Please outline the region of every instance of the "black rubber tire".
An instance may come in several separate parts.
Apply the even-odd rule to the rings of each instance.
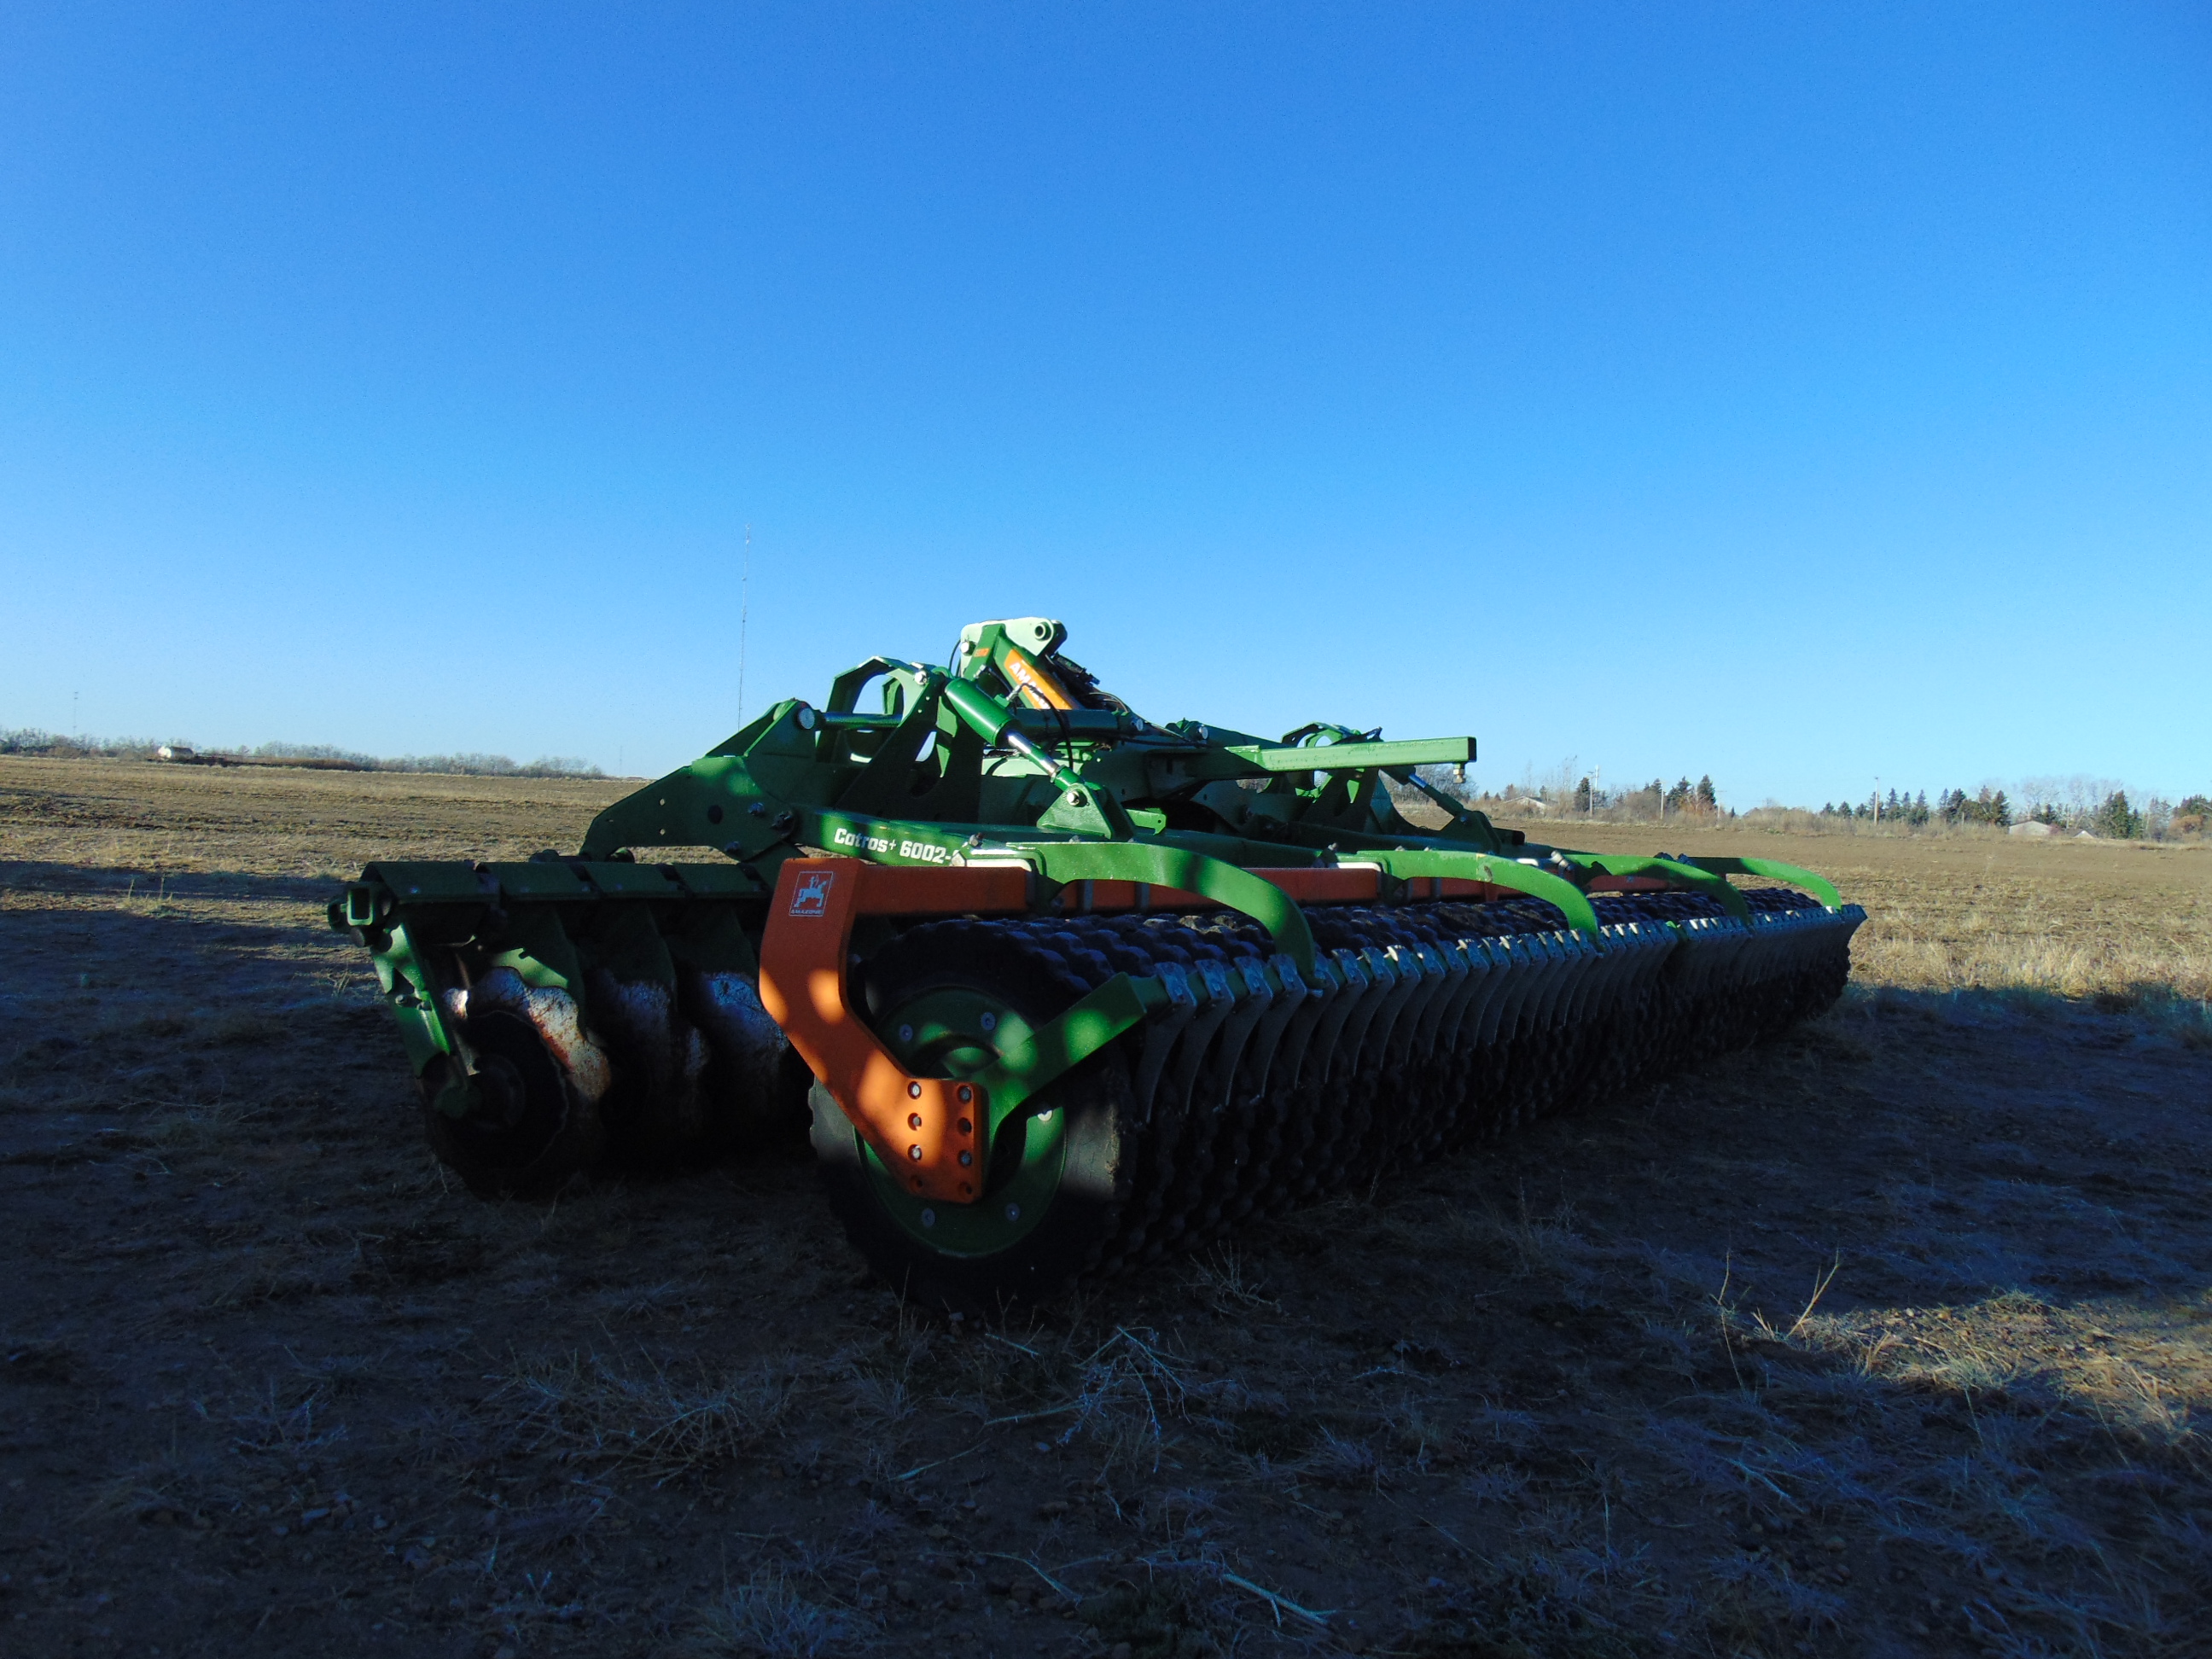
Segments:
[[[436,1156],[478,1196],[545,1197],[599,1161],[605,1136],[597,1107],[580,1095],[528,1022],[511,1013],[492,1012],[470,1023],[469,1037],[482,1068],[502,1068],[520,1088],[520,1110],[514,1122],[453,1118],[433,1103],[449,1076],[450,1061],[434,1061],[420,1079],[427,1137]]]
[[[1006,1249],[985,1255],[951,1255],[936,1251],[892,1217],[852,1122],[818,1083],[811,1090],[811,1139],[829,1203],[870,1267],[909,1302],[932,1310],[994,1317],[1017,1304],[1054,1297],[1102,1261],[1117,1231],[1130,1186],[1133,1098],[1127,1063],[1117,1043],[1096,1054],[1042,1091],[1036,1103],[1063,1113],[1064,1155],[1060,1180],[1044,1216]],[[1081,985],[1054,971],[1030,941],[994,924],[962,921],[915,927],[872,958],[865,969],[868,1006],[891,1010],[933,988],[960,988],[983,990],[1035,1026],[1056,1016],[1081,994]]]

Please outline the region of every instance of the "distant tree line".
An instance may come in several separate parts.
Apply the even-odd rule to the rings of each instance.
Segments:
[[[2078,779],[2062,791],[2044,781],[2031,786],[2036,798],[2019,812],[2002,788],[1984,784],[1971,797],[1962,788],[1942,791],[1931,806],[1923,792],[1910,797],[1893,788],[1885,796],[1871,795],[1865,800],[1825,803],[1817,817],[1893,823],[1917,828],[1931,823],[1978,824],[2003,829],[2023,821],[2108,838],[2125,840],[2205,834],[2212,823],[2212,798],[2195,793],[2173,805],[2153,795],[2138,806],[2122,787],[2102,786],[2085,790]]]
[[[1826,817],[1861,818],[1923,826],[1945,810],[1951,798],[1948,793],[1940,799],[1938,807],[1931,810],[1923,790],[1916,796],[1907,796],[1893,787],[1886,799],[1873,795],[1861,802],[1824,803],[1817,816]],[[1995,798],[2001,804],[2003,799],[2001,793]]]
[[[1940,798],[1936,814],[1946,823],[1978,823],[1996,827],[2008,827],[2012,821],[2012,810],[2004,791],[1984,786],[1971,800],[1962,790],[1947,791]]]
[[[576,757],[545,757],[521,764],[502,755],[474,753],[381,757],[323,744],[272,743],[228,751],[198,750],[182,742],[161,743],[153,739],[67,738],[34,728],[0,729],[0,754],[58,758],[100,758],[187,762],[205,764],[316,765],[369,771],[496,776],[597,778],[605,775],[598,765]]]
[[[1438,765],[1418,769],[1419,778],[1429,786],[1479,810],[1512,815],[1570,816],[1612,821],[1643,821],[1680,817],[1719,818],[1733,816],[1719,803],[1717,788],[1709,773],[1692,782],[1686,775],[1672,786],[1658,776],[1641,786],[1624,789],[1603,787],[1595,775],[1583,771],[1570,759],[1540,779],[1532,775],[1521,784],[1507,784],[1495,793],[1480,787],[1462,766]]]
[[[1814,819],[1875,822],[1908,831],[1942,826],[1981,826],[2004,830],[2025,820],[2117,841],[2212,835],[2212,796],[2195,793],[2176,805],[2153,795],[2136,800],[2118,781],[2078,777],[2025,779],[2013,793],[1991,782],[1976,789],[1947,788],[1934,797],[1895,787],[1860,799],[1824,802]],[[1575,817],[1615,823],[1673,819],[1726,821],[1739,815],[1722,805],[1710,774],[1692,781],[1686,774],[1670,786],[1661,777],[1627,789],[1607,788],[1570,758],[1547,772],[1494,791],[1480,787],[1464,766],[1437,765],[1419,769],[1421,781],[1440,793],[1497,816]],[[1752,820],[1801,819],[1801,811],[1771,801],[1751,814]]]

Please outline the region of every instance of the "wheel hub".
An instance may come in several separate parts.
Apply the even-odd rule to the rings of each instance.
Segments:
[[[1042,1222],[1060,1185],[1065,1157],[1064,1113],[1048,1106],[1016,1114],[992,1131],[983,1194],[974,1205],[921,1199],[905,1189],[870,1146],[860,1142],[862,1158],[884,1208],[898,1224],[937,1255],[982,1255],[1006,1249]],[[987,992],[964,986],[933,988],[884,1012],[878,1032],[886,1048],[915,1076],[971,1077],[1029,1038],[1032,1028],[1012,1007]]]

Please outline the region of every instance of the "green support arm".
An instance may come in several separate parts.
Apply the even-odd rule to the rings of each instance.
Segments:
[[[1717,900],[1732,916],[1748,920],[1750,911],[1741,893],[1705,863],[1670,858],[1569,853],[1562,852],[1561,856],[1593,872],[1621,877],[1655,876]]]
[[[1808,870],[1780,861],[1758,858],[1701,857],[1679,860],[1715,875],[1741,874],[1782,882],[1809,892],[1827,908],[1840,908],[1844,902],[1838,889],[1824,878]]]
[[[1275,744],[1225,745],[1221,752],[1236,757],[1261,773],[1340,772],[1382,768],[1407,768],[1425,764],[1464,764],[1474,758],[1475,739],[1459,737],[1444,738],[1353,742],[1308,745]]]
[[[1069,842],[1018,844],[1018,851],[1035,863],[1046,879],[1062,885],[1081,880],[1116,880],[1146,884],[1196,893],[1252,918],[1268,931],[1279,950],[1290,956],[1303,975],[1313,975],[1316,963],[1314,941],[1302,910],[1282,890],[1232,864],[1176,848],[1152,843]]]
[[[1573,882],[1559,874],[1508,858],[1472,852],[1416,849],[1361,849],[1342,854],[1340,862],[1376,863],[1389,875],[1399,879],[1433,877],[1471,879],[1510,889],[1553,903],[1564,913],[1571,929],[1596,933],[1601,926],[1588,897]]]
[[[988,1109],[988,1127],[994,1133],[1023,1107],[1029,1098],[1167,1003],[1167,991],[1158,979],[1138,980],[1122,972],[1093,991],[970,1079],[983,1090]]]

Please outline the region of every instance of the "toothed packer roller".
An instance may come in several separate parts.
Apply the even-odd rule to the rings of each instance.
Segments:
[[[604,1168],[678,1168],[810,1134],[831,1206],[873,1269],[917,1301],[989,1311],[1183,1251],[1259,1215],[1387,1179],[1399,1170],[1772,1036],[1838,997],[1863,911],[1814,873],[1766,860],[1594,854],[1532,843],[1426,785],[1413,769],[1473,759],[1472,738],[1391,742],[1337,726],[1304,726],[1277,742],[1200,722],[1150,723],[1065,654],[1061,623],[1026,617],[970,625],[945,668],[877,657],[837,678],[824,704],[782,701],[707,755],[601,812],[577,853],[513,863],[379,862],[330,906],[330,923],[368,947],[415,1071],[432,1146],[479,1194],[540,1194]],[[1392,788],[1425,794],[1444,823],[1425,830],[1400,815]]]

